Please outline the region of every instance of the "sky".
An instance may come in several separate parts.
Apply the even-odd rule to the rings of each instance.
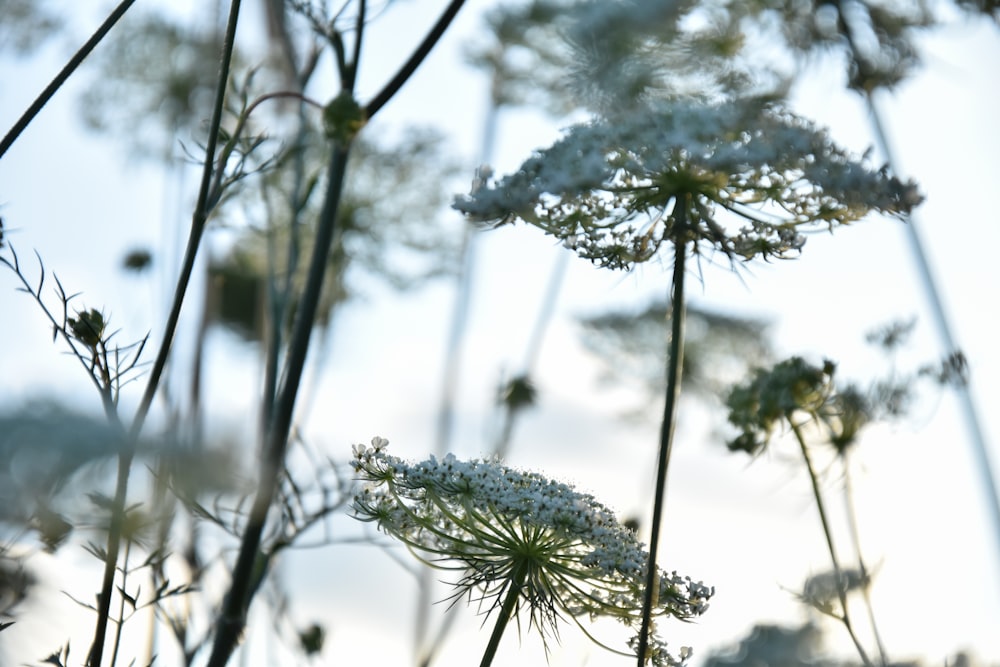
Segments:
[[[855,459],[864,550],[879,571],[873,595],[882,635],[892,657],[941,664],[957,650],[971,649],[987,664],[1000,664],[1000,562],[975,462],[955,397],[947,392],[924,396],[910,420],[873,430]],[[84,132],[76,104],[85,76],[55,99],[0,163],[0,212],[23,261],[34,270],[32,249],[86,305],[103,305],[130,339],[160,330],[196,182],[193,171],[176,177],[128,157],[119,145]],[[971,384],[989,444],[997,441],[1000,362],[992,320],[1000,284],[994,261],[1000,237],[992,199],[1000,173],[1000,139],[995,120],[1000,101],[994,64],[1000,61],[1000,36],[995,25],[957,18],[920,41],[924,68],[881,103],[902,176],[916,178],[927,198],[915,217],[960,346],[970,364]],[[753,462],[726,454],[715,433],[720,417],[687,400],[681,408],[661,549],[667,567],[717,586],[712,609],[696,624],[663,628],[672,646],[692,645],[699,656],[737,641],[754,622],[801,622],[806,616],[790,592],[828,564],[805,476],[788,443]],[[697,304],[768,318],[778,354],[836,359],[845,378],[865,379],[887,367],[863,342],[865,331],[893,319],[918,318],[913,344],[899,360],[902,366],[933,360],[941,349],[900,221],[874,220],[810,238],[801,258],[734,272],[708,265],[688,293]],[[569,481],[626,515],[649,512],[658,417],[631,423],[620,416],[642,399],[639,387],[603,387],[600,364],[582,348],[576,318],[613,309],[641,308],[667,291],[669,265],[652,263],[627,274],[604,272],[571,257],[535,375],[541,402],[519,423],[509,462]],[[365,298],[339,313],[315,377],[305,431],[317,448],[345,460],[353,443],[384,435],[397,455],[421,459],[431,452],[453,286],[440,282],[403,297],[372,283]],[[458,457],[486,454],[496,425],[491,403],[501,376],[518,372],[546,284],[564,249],[532,228],[506,227],[480,237],[453,448]],[[292,613],[299,624],[318,619],[330,625],[325,665],[380,655],[379,664],[407,664],[415,587],[411,575],[377,546],[341,544],[291,555],[277,573],[297,600]],[[480,15],[492,3],[471,1],[438,48],[368,131],[389,132],[405,122],[429,123],[443,129],[472,177],[488,90],[481,74],[462,65],[464,49],[480,35]],[[93,412],[100,408],[87,378],[52,340],[37,307],[6,272],[0,275],[0,394],[7,404],[48,395]],[[252,408],[259,367],[252,349],[220,331],[210,338],[207,407],[219,432],[246,438],[245,415]],[[874,141],[860,99],[842,89],[835,63],[811,69],[793,92],[792,108],[829,129],[836,141],[860,152]],[[84,557],[69,554],[74,570],[38,558],[49,596],[0,640],[13,664],[48,655],[55,640],[44,632],[52,614],[72,614],[60,588],[91,595]],[[434,19],[427,3],[398,3],[373,25],[362,61],[358,98],[374,95]],[[33,59],[0,61],[0,126],[9,127],[72,49],[70,40],[51,44]],[[504,173],[559,136],[559,124],[536,112],[514,109],[501,114],[495,170]],[[441,666],[463,665],[484,646],[491,626],[469,610],[458,608],[460,628],[441,656]],[[599,652],[569,626],[550,659],[553,665],[619,665],[629,661]],[[117,266],[125,249],[144,244],[163,249],[149,281],[126,279]],[[542,648],[527,635],[521,648],[510,635],[495,665],[544,664]],[[248,39],[260,30],[261,20],[250,5],[241,28]],[[830,624],[829,647],[844,653],[843,629]],[[357,525],[342,519],[334,527],[344,538],[360,535]],[[141,385],[133,385],[122,404],[134,405]],[[101,2],[80,11],[100,17]]]

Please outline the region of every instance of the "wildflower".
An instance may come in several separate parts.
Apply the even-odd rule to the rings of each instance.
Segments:
[[[782,422],[791,418],[793,414],[799,411],[814,415],[827,403],[833,391],[832,379],[834,371],[833,363],[827,361],[822,368],[812,365],[800,357],[793,357],[776,364],[772,369],[757,369],[751,381],[733,388],[726,400],[730,423],[740,430],[740,435],[728,443],[730,451],[744,451],[750,454],[756,454],[768,445],[772,435]]]
[[[641,619],[647,555],[633,532],[619,523],[610,509],[570,486],[531,472],[519,471],[488,460],[460,461],[450,454],[440,460],[434,457],[419,463],[409,463],[386,453],[387,440],[374,438],[371,447],[355,445],[352,466],[365,485],[355,497],[352,509],[357,519],[376,522],[381,530],[406,544],[417,557],[432,567],[462,572],[452,599],[475,598],[488,613],[500,608],[497,624],[482,664],[488,665],[506,623],[526,609],[530,622],[544,637],[557,634],[557,623],[568,617],[582,628],[581,618],[611,617],[637,630]],[[674,573],[660,572],[656,615],[690,619],[704,613],[715,590]],[[659,638],[650,656],[654,665],[682,665],[689,652],[685,648],[677,658],[669,654]]]
[[[499,180],[479,181],[470,195],[458,197],[453,206],[474,220],[502,224],[521,219],[562,240],[581,256],[608,268],[628,268],[653,257],[662,243],[691,243],[696,253],[703,245],[743,259],[786,257],[801,250],[805,240],[799,229],[809,225],[832,227],[858,220],[871,211],[903,215],[922,200],[913,183],[905,183],[836,147],[825,132],[789,112],[760,100],[714,105],[692,102],[652,103],[570,129],[560,141],[527,160],[518,171]]]
[[[799,413],[823,426],[827,442],[842,456],[856,443],[862,429],[878,416],[879,396],[866,394],[853,385],[838,387],[834,384],[835,363],[827,361],[819,368],[798,357],[791,357],[768,369],[756,369],[753,378],[747,383],[733,387],[726,399],[730,423],[740,431],[739,435],[728,443],[730,451],[744,451],[752,455],[764,449],[769,443],[773,433],[783,422],[791,423],[794,415]]]

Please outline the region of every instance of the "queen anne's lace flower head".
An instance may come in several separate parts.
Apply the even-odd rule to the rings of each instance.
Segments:
[[[557,622],[568,617],[579,625],[582,618],[610,617],[639,630],[648,556],[634,533],[620,524],[610,509],[570,486],[531,472],[519,471],[488,460],[460,461],[450,454],[440,460],[434,457],[419,463],[409,463],[386,453],[387,440],[374,438],[371,447],[355,445],[352,466],[364,486],[355,497],[352,510],[359,520],[376,522],[381,530],[405,543],[417,557],[434,567],[462,572],[454,597],[491,601],[486,613],[501,606],[512,590],[519,590],[515,615],[526,608],[530,622],[544,634],[555,634]],[[654,615],[690,619],[704,613],[715,590],[676,573],[660,572]],[[658,638],[651,653],[654,665],[682,665],[690,651],[683,648],[675,658]]]
[[[800,231],[806,225],[834,226],[858,220],[871,211],[904,215],[921,200],[914,184],[903,182],[836,147],[825,133],[802,119],[769,104],[744,101],[722,105],[674,102],[648,106],[570,129],[560,141],[527,160],[517,172],[498,180],[479,180],[470,195],[457,198],[454,206],[473,220],[501,224],[521,219],[559,238],[584,257],[604,267],[627,268],[652,257],[663,242],[691,242],[696,252],[711,247],[731,257],[785,257],[802,249],[805,240]]]

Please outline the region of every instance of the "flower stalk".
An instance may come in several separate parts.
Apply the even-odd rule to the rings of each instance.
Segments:
[[[675,251],[670,303],[671,333],[668,350],[667,385],[661,428],[654,498],[646,587],[644,594],[643,611],[637,653],[639,667],[646,663],[651,621],[657,587],[655,577],[657,556],[666,498],[666,487],[682,374],[684,346],[685,301],[684,288],[687,243],[681,240],[675,242]],[[683,223],[683,206],[675,205],[680,209],[678,213],[679,225]]]
[[[807,446],[801,425],[795,422],[789,414],[788,420],[805,462],[825,539],[835,576],[835,586],[841,607],[841,614],[838,618],[846,629],[865,667],[874,667],[863,645],[856,634],[850,617],[847,596],[847,584],[845,576],[836,553],[831,528],[827,515],[818,477]]]
[[[456,199],[453,206],[471,219],[497,226],[521,220],[539,228],[600,267],[627,270],[656,256],[661,247],[674,248],[672,336],[668,353],[668,387],[660,436],[652,534],[637,650],[639,667],[656,654],[649,647],[650,612],[658,593],[655,565],[683,355],[684,268],[687,253],[722,252],[730,261],[795,257],[805,244],[804,228],[847,225],[874,211],[901,217],[922,201],[915,185],[898,179],[837,147],[823,131],[766,99],[746,99],[718,105],[690,102],[651,101],[572,127],[561,140],[524,162],[518,171],[497,180],[485,169],[470,194]]]
[[[860,534],[854,500],[853,487],[848,455],[848,449],[839,453],[839,458],[843,469],[845,510],[851,538],[861,582],[860,590],[879,657],[879,664],[884,667],[889,664],[888,655],[878,627],[871,598],[871,577],[862,554],[860,542]]]
[[[817,367],[798,357],[792,357],[768,369],[757,369],[751,382],[733,388],[726,400],[730,423],[741,432],[727,443],[730,450],[756,455],[768,447],[775,432],[787,426],[797,443],[807,470],[833,572],[813,577],[807,582],[802,598],[808,605],[844,624],[865,667],[872,667],[873,662],[857,635],[848,604],[848,593],[860,590],[866,608],[869,626],[878,652],[878,665],[890,663],[876,623],[869,592],[870,575],[862,557],[853,502],[848,454],[858,435],[874,414],[874,404],[851,385],[837,390],[833,380],[836,366],[830,360]],[[810,424],[817,425],[825,436],[825,443],[833,447],[843,470],[848,529],[853,543],[858,568],[844,569],[835,549],[833,533],[820,485],[820,480],[807,443],[805,427]]]
[[[488,667],[492,664],[502,636],[511,618],[515,615],[522,592],[522,587],[528,572],[528,564],[523,564],[512,572],[512,576],[508,583],[508,589],[488,644],[479,667]]]
[[[115,495],[107,544],[104,574],[98,598],[98,614],[94,636],[87,662],[88,667],[101,667],[115,576],[120,549],[130,474],[135,452],[135,443],[141,433],[168,358],[197,253],[210,210],[209,191],[227,84],[229,77],[241,0],[232,0],[223,47],[217,85],[198,201],[194,212],[182,269],[175,290],[171,309],[160,346],[143,395],[129,429],[129,437],[119,456]]]
[[[269,555],[262,550],[263,533],[284,466],[294,411],[335,232],[337,214],[341,199],[351,147],[357,134],[365,124],[409,78],[445,32],[464,0],[453,0],[415,51],[392,80],[367,106],[361,108],[354,96],[363,33],[366,25],[366,2],[360,2],[355,28],[355,41],[351,60],[347,58],[339,33],[334,33],[332,39],[343,89],[324,110],[325,131],[333,144],[327,169],[328,183],[305,286],[301,295],[287,350],[283,374],[272,401],[268,398],[269,419],[262,435],[261,458],[257,489],[242,539],[229,590],[221,615],[208,667],[224,667],[235,649],[245,625],[249,606],[266,571]]]

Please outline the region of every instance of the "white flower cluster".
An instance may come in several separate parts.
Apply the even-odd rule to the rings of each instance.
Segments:
[[[599,112],[622,108],[640,99],[689,97],[707,100],[761,95],[784,96],[797,73],[795,63],[832,49],[842,53],[849,70],[849,87],[862,92],[894,87],[919,64],[914,39],[920,30],[936,23],[930,7],[923,1],[854,3],[849,6],[815,0],[764,3],[716,0],[708,4],[683,0],[530,0],[504,4],[487,15],[495,37],[480,57],[498,76],[501,99],[523,101],[530,95],[533,106],[540,99],[561,112],[582,107]]]
[[[817,223],[832,226],[858,220],[872,210],[895,215],[907,212],[921,200],[913,183],[904,183],[835,147],[825,132],[788,112],[757,100],[717,105],[687,102],[653,104],[588,124],[573,126],[561,140],[527,160],[517,172],[498,180],[480,181],[470,195],[457,198],[454,206],[474,220],[503,223],[521,219],[565,241],[582,256],[610,268],[626,268],[650,258],[663,242],[689,241],[748,259],[755,256],[780,257],[801,249],[804,240],[797,230],[802,224]],[[733,232],[716,215],[721,208],[744,222]]]
[[[370,447],[354,445],[353,469],[364,485],[354,499],[353,512],[359,520],[376,522],[383,531],[429,557],[426,562],[440,568],[464,571],[459,594],[478,589],[484,598],[507,589],[504,582],[516,571],[527,572],[522,595],[535,624],[553,626],[564,614],[575,619],[608,615],[636,628],[640,621],[648,557],[634,533],[620,524],[611,510],[589,495],[533,472],[516,470],[490,460],[459,461],[452,455],[411,464],[386,453],[387,440],[374,438]],[[704,613],[715,590],[676,573],[659,573],[660,588],[655,615],[691,618]]]

